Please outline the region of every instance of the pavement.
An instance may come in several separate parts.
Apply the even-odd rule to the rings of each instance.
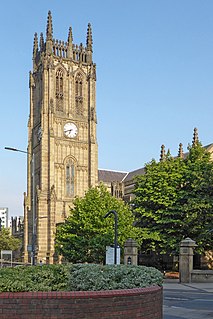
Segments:
[[[213,283],[195,283],[183,284],[176,280],[166,279],[163,284],[164,290],[164,305],[163,307],[164,319],[213,319]]]

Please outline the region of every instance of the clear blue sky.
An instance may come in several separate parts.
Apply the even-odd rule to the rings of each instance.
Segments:
[[[10,146],[25,150],[27,146],[27,125],[29,110],[29,99],[28,76],[32,66],[32,55],[33,37],[35,32],[45,34],[48,10],[52,11],[54,38],[67,41],[69,25],[73,28],[74,44],[85,43],[87,24],[91,22],[93,30],[94,60],[97,64],[97,104],[98,122],[99,168],[128,171],[141,167],[153,158],[158,159],[161,143],[171,150],[172,155],[177,155],[178,145],[181,141],[185,149],[192,140],[193,128],[198,127],[200,140],[205,145],[213,142],[213,18],[213,0],[109,0],[105,1],[95,0],[72,1],[68,0],[12,0],[1,4],[0,17],[0,37],[1,41],[0,62],[1,75],[0,106],[1,129],[0,140],[0,207],[8,207],[11,215],[23,215],[23,193],[26,189],[26,158],[24,154],[5,151],[4,146]]]

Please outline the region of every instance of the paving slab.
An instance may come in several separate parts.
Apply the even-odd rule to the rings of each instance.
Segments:
[[[191,283],[187,284],[179,283],[178,280],[165,280],[163,285],[164,289],[164,319],[213,319],[213,283]]]

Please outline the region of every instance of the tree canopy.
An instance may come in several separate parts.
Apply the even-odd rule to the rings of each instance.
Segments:
[[[180,242],[183,238],[189,237],[197,242],[199,250],[202,251],[211,248],[213,243],[211,233],[213,226],[212,212],[213,208],[213,163],[210,157],[210,153],[206,151],[198,141],[195,145],[188,147],[188,155],[184,158],[172,158],[169,153],[160,163],[153,160],[145,166],[145,174],[137,177],[136,181],[135,192],[134,209],[137,221],[136,225],[142,228],[143,234],[143,242],[142,247],[143,251],[152,250],[163,253],[169,253],[178,251]]]
[[[2,227],[1,231],[0,232],[0,251],[3,250],[13,250],[13,251],[18,249],[20,245],[20,240],[12,236],[11,237],[10,230],[7,228]]]
[[[131,210],[123,201],[112,196],[107,190],[105,186],[101,185],[97,187],[89,189],[84,198],[76,198],[74,202],[74,207],[71,209],[70,214],[63,224],[59,225],[56,232],[56,250],[59,254],[63,255],[65,259],[74,263],[87,262],[104,262],[106,246],[110,245],[114,243],[114,219],[112,215],[107,218],[104,218],[105,214],[111,210],[115,210],[118,215],[118,244],[122,247],[127,238],[131,238],[135,239],[136,235],[136,230],[133,226],[134,218]]]

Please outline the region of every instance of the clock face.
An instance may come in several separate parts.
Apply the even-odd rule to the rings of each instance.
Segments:
[[[78,130],[77,126],[73,123],[69,123],[71,122],[67,123],[64,126],[64,133],[67,137],[72,138],[76,137],[78,132]]]

